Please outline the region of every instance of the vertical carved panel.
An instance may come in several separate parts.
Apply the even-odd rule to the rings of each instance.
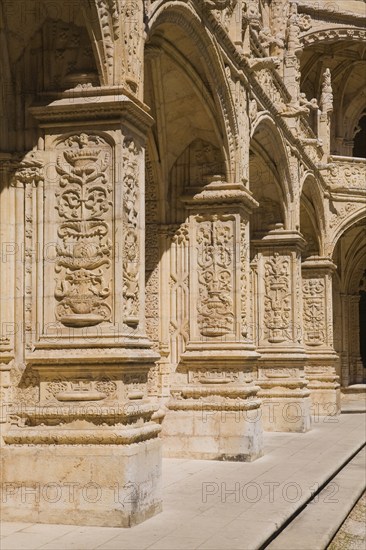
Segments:
[[[182,354],[185,351],[189,336],[189,232],[186,224],[183,224],[175,230],[171,236],[170,257],[170,325],[169,330],[170,334],[171,354],[171,363],[177,365]]]
[[[57,228],[58,243],[56,250],[57,254],[55,269],[57,275],[56,282],[55,297],[58,303],[56,307],[56,318],[66,327],[84,327],[96,325],[110,319],[112,310],[111,293],[112,212],[113,189],[110,183],[109,169],[111,156],[109,145],[99,136],[82,133],[68,138],[59,146],[64,150],[58,155],[56,168],[59,178],[56,194],[57,200],[56,209],[58,213]]]
[[[290,258],[276,253],[272,257],[267,258],[264,265],[265,275],[264,317],[265,333],[266,339],[272,343],[280,343],[290,340],[291,314],[291,294],[290,271]]]
[[[229,216],[197,216],[196,236],[198,292],[197,317],[198,329],[201,336],[212,337],[220,337],[234,332],[234,284],[233,277],[235,246],[233,219]]]
[[[140,90],[142,77],[142,67],[143,29],[143,4],[135,0],[127,0],[122,3],[122,7],[124,50],[126,55],[125,68],[125,82],[134,94]]]
[[[22,161],[19,168],[16,173],[15,179],[25,187],[24,212],[24,329],[25,349],[28,351],[32,350],[32,322],[33,300],[33,289],[32,276],[35,248],[33,211],[34,207],[33,201],[34,197],[34,190],[37,185],[43,178],[43,162],[32,152],[27,155]]]
[[[139,202],[140,198],[139,179],[139,162],[140,148],[137,146],[132,138],[125,138],[124,142],[123,157],[123,194],[124,198],[123,211],[124,221],[123,268],[123,288],[124,310],[124,321],[130,325],[137,325],[139,321],[139,288],[140,266],[140,251],[139,232],[138,228],[139,222]]]
[[[251,337],[251,330],[250,323],[248,316],[250,306],[249,299],[250,286],[249,275],[249,251],[247,233],[247,223],[242,221],[240,225],[240,243],[241,265],[241,290],[240,294],[241,302],[241,335],[245,338]]]
[[[303,309],[304,331],[304,338],[305,344],[312,346],[317,346],[323,344],[325,341],[326,330],[325,323],[325,286],[323,278],[312,278],[303,280]]]

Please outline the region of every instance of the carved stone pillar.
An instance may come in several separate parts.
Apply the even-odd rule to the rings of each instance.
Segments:
[[[340,389],[339,378],[336,374],[335,367],[337,356],[333,347],[333,322],[332,299],[332,277],[336,266],[327,258],[314,256],[306,259],[302,266],[303,321],[303,336],[307,358],[307,362],[305,370],[306,377],[309,381],[308,387],[311,391],[312,411],[314,415],[335,415],[340,413]]]
[[[351,384],[356,384],[363,383],[363,366],[361,358],[360,347],[359,315],[359,310],[360,294],[350,294],[347,301],[349,314],[348,315],[349,322],[348,329],[349,334],[348,338],[349,348],[348,350],[349,354],[349,359],[351,379]]]
[[[100,525],[129,526],[140,522],[160,511],[161,446],[158,437],[160,426],[153,419],[157,406],[147,395],[148,372],[158,358],[145,334],[144,293],[144,152],[145,134],[151,119],[141,104],[135,103],[116,88],[67,91],[45,107],[34,107],[31,112],[39,121],[40,131],[39,148],[24,159],[15,177],[25,185],[25,256],[24,275],[25,363],[38,396],[37,404],[24,406],[13,416],[13,424],[5,435],[1,481],[17,487],[2,505],[3,519]],[[22,499],[24,492],[39,491],[39,497]]]
[[[304,373],[305,357],[302,341],[301,264],[301,253],[304,243],[302,236],[296,231],[283,230],[282,227],[271,230],[262,240],[252,242],[255,254],[252,264],[255,294],[256,335],[257,349],[261,356],[258,362],[258,384],[261,389],[258,394],[262,399],[262,414],[264,429],[268,431],[279,431],[304,432],[310,429],[310,395]]]
[[[4,445],[4,436],[8,428],[12,410],[14,396],[12,378],[16,361],[16,342],[22,323],[17,323],[16,306],[20,301],[15,294],[19,284],[17,269],[22,260],[22,249],[18,245],[16,237],[17,233],[17,193],[12,182],[12,176],[18,164],[12,153],[0,153],[0,289],[0,447]]]
[[[185,249],[188,253],[186,260],[188,279],[188,341],[173,379],[167,415],[163,425],[164,451],[168,456],[250,461],[262,454],[262,433],[260,417],[260,402],[256,396],[258,389],[252,378],[257,356],[252,342],[249,285],[248,214],[257,204],[242,184],[227,184],[217,178],[202,189],[191,188],[189,196],[182,198],[187,205],[188,217],[184,239],[189,242]]]
[[[16,245],[15,198],[15,190],[10,184],[12,171],[14,170],[14,162],[10,154],[2,153],[0,157],[0,192],[1,196],[0,209],[0,294],[0,413],[1,436],[5,433],[10,411],[12,404],[12,395],[11,372],[14,363],[15,353],[15,337],[17,332],[15,316],[15,277],[16,257],[20,255]],[[4,441],[0,436],[0,447]]]

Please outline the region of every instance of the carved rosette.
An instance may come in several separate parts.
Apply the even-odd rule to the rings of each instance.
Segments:
[[[303,280],[303,313],[304,335],[304,343],[311,346],[317,346],[324,343],[326,331],[325,322],[325,287],[324,280],[317,278]]]
[[[109,171],[111,155],[109,145],[99,136],[82,133],[70,137],[60,144],[62,150],[57,159],[56,169],[59,177],[56,195],[57,199],[58,225],[57,231],[58,239],[56,250],[57,254],[55,269],[57,275],[56,282],[55,297],[58,303],[55,310],[56,319],[66,327],[84,327],[96,325],[110,319],[112,310],[110,285],[111,281],[112,219],[112,189],[109,178]]]
[[[234,236],[233,217],[213,215],[215,216],[196,217],[197,268],[198,288],[198,302],[197,307],[198,315],[197,319],[200,335],[207,337],[220,337],[234,332],[234,305],[233,286]]]
[[[291,308],[290,264],[290,258],[286,256],[276,253],[271,257],[266,260],[264,266],[265,281],[264,314],[265,336],[268,341],[272,343],[280,343],[290,340]]]
[[[137,325],[139,321],[139,287],[140,265],[140,245],[138,225],[139,223],[139,201],[140,197],[139,180],[139,161],[140,149],[132,138],[125,138],[124,142],[123,157],[123,206],[124,228],[123,255],[123,282],[124,320],[126,324],[133,325]]]

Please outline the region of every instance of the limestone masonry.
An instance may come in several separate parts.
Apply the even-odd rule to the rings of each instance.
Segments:
[[[0,396],[2,520],[133,527],[161,510],[161,456],[250,462],[263,455],[263,431],[305,432],[312,429],[313,416],[338,416],[341,394],[366,379],[366,10],[364,0],[60,0],[0,0],[0,234],[1,238],[0,305]]]

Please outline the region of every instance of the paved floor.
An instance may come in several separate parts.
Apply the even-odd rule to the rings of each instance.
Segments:
[[[164,509],[161,514],[131,529],[14,523],[2,523],[0,544],[1,550],[42,549],[66,550],[70,549],[137,550],[180,550],[200,549],[211,550],[253,550],[260,547],[277,528],[297,509],[306,502],[313,492],[354,453],[358,450],[365,440],[366,430],[366,414],[344,414],[335,419],[318,419],[310,432],[303,434],[265,433],[265,455],[251,464],[245,463],[164,459]],[[336,498],[336,487],[332,498]]]
[[[365,550],[366,544],[366,492],[364,494],[353,509],[345,521],[329,546],[327,550]]]

